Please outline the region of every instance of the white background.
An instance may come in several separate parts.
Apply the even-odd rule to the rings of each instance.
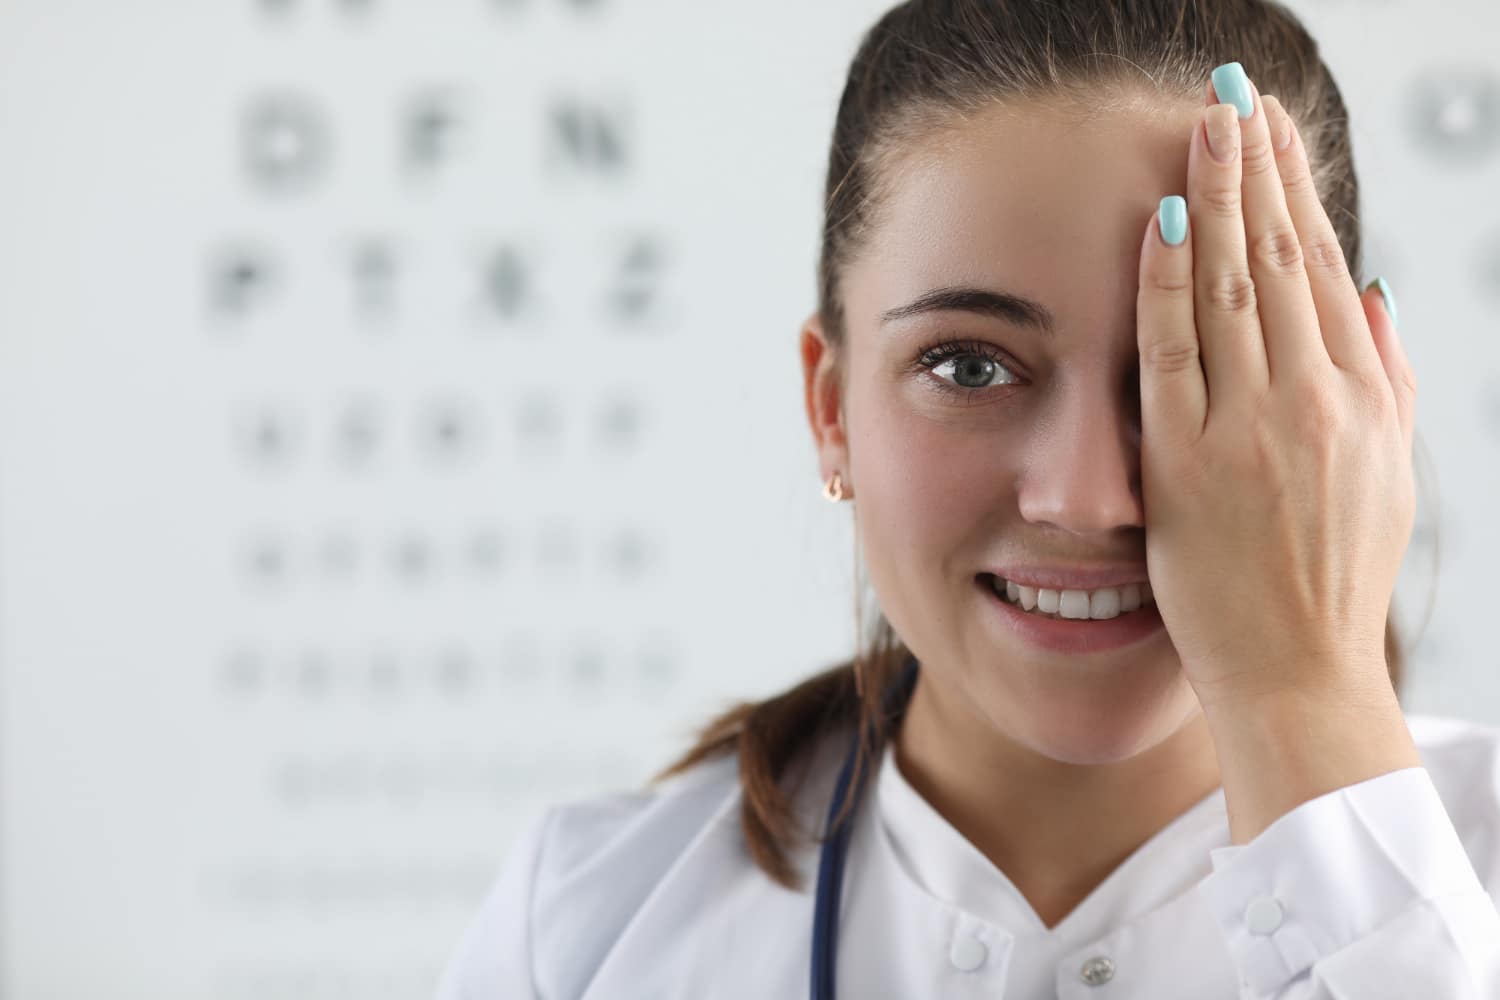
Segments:
[[[404,0],[251,2],[0,0],[0,998],[423,998],[524,819],[548,802],[641,783],[685,747],[695,727],[734,700],[764,696],[849,655],[852,639],[849,508],[824,503],[803,410],[796,330],[812,306],[826,148],[849,57],[884,3]],[[1421,381],[1418,458],[1426,485],[1397,601],[1414,648],[1406,708],[1500,721],[1500,663],[1490,643],[1500,449],[1500,7],[1449,3],[1298,3],[1352,109],[1369,275],[1384,274],[1398,295],[1403,338]],[[321,145],[257,145],[302,166],[282,188],[246,170],[248,124],[265,107],[308,116]],[[374,245],[390,280],[359,278],[360,247]],[[413,114],[426,101],[448,116],[435,139]],[[224,275],[242,256],[257,269],[235,294]]]

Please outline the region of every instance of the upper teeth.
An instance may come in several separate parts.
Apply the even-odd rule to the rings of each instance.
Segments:
[[[1149,583],[1133,583],[1118,587],[1108,587],[1091,590],[1060,590],[1030,587],[994,577],[995,590],[1012,603],[1019,604],[1024,610],[1051,613],[1068,619],[1108,619],[1155,602]]]

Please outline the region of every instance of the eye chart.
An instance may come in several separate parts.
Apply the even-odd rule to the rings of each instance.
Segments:
[[[811,301],[821,155],[841,67],[806,52],[801,71],[761,83],[776,24],[735,26],[690,3],[635,9],[608,0],[171,2],[117,5],[73,1],[5,8],[3,372],[3,810],[3,998],[402,998],[427,996],[524,818],[569,795],[637,787],[685,746],[695,725],[733,698],[768,692],[839,654],[848,640],[848,532],[821,498],[802,412],[794,332]],[[870,11],[833,10],[805,46],[844,52]],[[758,145],[790,130],[797,153]]]
[[[823,502],[803,409],[796,329],[812,305],[823,170],[835,105],[859,33],[888,5],[864,0],[755,6],[611,0],[10,0],[0,8],[0,1000],[377,1000],[426,997],[523,821],[550,802],[639,785],[685,747],[694,727],[735,699],[764,696],[849,654],[851,542],[847,510]],[[1365,107],[1376,67],[1343,61],[1367,133],[1399,135],[1371,186],[1446,169],[1459,193],[1493,151],[1483,78],[1399,84],[1421,98],[1412,120]],[[1493,343],[1485,364],[1445,373],[1441,341],[1413,347],[1428,399],[1454,400],[1431,419],[1471,437],[1456,455],[1430,435],[1439,466],[1495,444]],[[1413,668],[1434,706],[1461,705],[1462,634],[1437,618]],[[1447,546],[1461,527],[1465,494],[1485,495],[1484,471],[1443,477]],[[1431,537],[1419,521],[1407,621],[1419,623]],[[1416,210],[1370,211],[1373,267],[1384,235],[1415,225]],[[1404,313],[1421,314],[1423,272],[1392,257]],[[1358,4],[1314,6],[1329,39],[1369,16]],[[1444,166],[1413,153],[1419,135],[1446,137]]]

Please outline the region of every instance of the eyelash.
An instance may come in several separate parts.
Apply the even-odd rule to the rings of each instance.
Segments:
[[[996,363],[1013,378],[1019,378],[1009,358],[988,344],[971,340],[942,342],[928,347],[921,353],[916,362],[920,367],[930,371],[943,362],[957,357],[978,356]],[[958,385],[941,376],[936,376],[935,388],[940,392],[959,397],[969,397],[1007,385],[1018,384],[1013,382],[996,384],[977,388]]]

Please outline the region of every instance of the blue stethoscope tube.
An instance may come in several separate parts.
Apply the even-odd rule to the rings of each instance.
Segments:
[[[828,812],[827,828],[821,851],[815,902],[810,990],[812,1000],[834,1000],[838,913],[845,860],[849,841],[868,769],[862,777],[860,785],[855,791],[855,801],[846,820],[837,830],[833,829],[834,818],[851,782],[861,734],[857,727],[837,781]],[[919,665],[913,655],[906,662],[886,693],[882,704],[885,718],[893,720],[897,709],[904,710],[915,683]]]

